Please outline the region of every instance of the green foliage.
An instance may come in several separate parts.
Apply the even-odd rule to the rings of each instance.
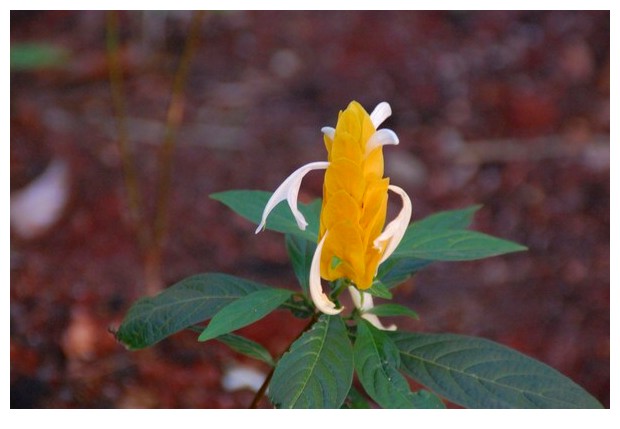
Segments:
[[[11,71],[29,71],[55,67],[61,66],[66,63],[69,57],[68,52],[63,48],[44,42],[36,42],[32,43],[20,43],[12,44],[10,50],[10,65]]]
[[[444,408],[443,403],[435,396],[427,392],[412,392],[406,380],[398,371],[400,364],[399,350],[387,334],[377,329],[363,319],[357,319],[357,335],[354,347],[355,370],[362,385],[371,398],[384,408]]]
[[[225,344],[237,352],[247,356],[264,362],[271,366],[274,366],[274,360],[270,353],[261,345],[247,338],[234,334],[230,333],[218,336],[216,340]]]
[[[382,317],[397,316],[404,316],[413,318],[419,321],[419,317],[417,313],[409,308],[398,304],[387,304],[377,305],[371,309],[366,312]]]
[[[439,212],[428,216],[411,224],[406,233],[400,248],[409,240],[412,240],[411,236],[415,234],[415,231],[427,231],[427,234],[433,234],[428,231],[459,230],[463,230],[469,227],[473,219],[474,214],[482,207],[479,205],[474,205],[466,208]],[[397,252],[380,266],[378,272],[377,277],[382,284],[388,288],[392,288],[401,284],[418,271],[432,263],[435,259],[425,259],[419,256],[415,257],[399,255],[397,248]]]
[[[382,281],[376,280],[372,283],[371,287],[364,291],[365,292],[370,294],[379,298],[388,299],[392,299],[393,295],[383,283]]]
[[[299,208],[307,220],[308,225],[304,231],[300,230],[286,202],[282,202],[272,211],[267,220],[266,229],[268,229],[301,237],[313,242],[317,242],[319,223],[319,218],[321,207],[321,200],[316,200],[309,204],[299,204]],[[272,193],[263,191],[239,190],[235,190],[211,194],[210,197],[221,202],[238,214],[257,225],[260,223],[263,211]]]
[[[309,276],[312,259],[316,249],[316,243],[292,234],[285,234],[285,243],[288,254],[295,274],[303,291],[307,296],[309,293]]]
[[[322,315],[309,331],[305,332],[301,337],[292,344],[288,352],[282,356],[276,367],[270,384],[269,397],[278,408],[339,408],[343,403],[348,393],[352,382],[353,372],[353,351],[342,317]]]
[[[309,274],[318,236],[321,199],[299,207],[308,222],[307,230],[301,231],[285,202],[276,207],[268,218],[267,229],[285,233],[285,245],[303,294],[275,288],[224,274],[202,274],[185,279],[154,297],[142,298],[132,306],[115,336],[131,350],[147,347],[185,328],[200,330],[199,341],[214,339],[227,345],[237,352],[275,366],[267,393],[277,408],[370,408],[369,400],[352,386],[354,373],[370,399],[383,408],[445,408],[438,395],[454,403],[471,408],[600,408],[601,404],[579,386],[553,369],[516,351],[484,339],[454,335],[380,331],[354,311],[352,317],[335,316],[317,316],[309,295]],[[465,261],[525,250],[521,245],[468,229],[479,206],[471,206],[466,208],[441,212],[415,222],[409,226],[402,241],[391,257],[380,266],[373,286],[365,291],[379,298],[392,299],[391,289],[434,261]],[[297,317],[313,319],[310,329],[302,333],[277,362],[263,346],[249,339],[231,333],[264,317],[278,308],[290,310]],[[259,191],[229,191],[210,196],[257,225],[271,193]],[[416,311],[397,304],[390,303],[376,306],[366,311],[380,317],[406,316],[418,319]],[[333,281],[330,298],[335,300],[350,281],[345,278]],[[412,391],[405,374],[430,390]],[[195,325],[210,319],[210,323],[204,329]]]
[[[443,211],[430,215],[420,220],[414,222],[411,224],[417,228],[428,230],[463,229],[467,229],[472,224],[474,214],[483,206],[479,205],[475,205],[460,209]]]
[[[588,393],[572,381],[547,365],[526,356],[514,350],[485,339],[449,334],[432,334],[395,332],[389,333],[400,353],[402,370],[417,381],[438,394],[453,402],[469,408],[601,408],[601,404]]]
[[[281,289],[266,288],[251,293],[232,302],[224,307],[214,316],[209,324],[199,336],[198,341],[206,341],[239,329],[255,322],[266,316],[291,297],[292,292],[287,290]]]
[[[461,261],[481,259],[508,253],[526,250],[527,248],[513,242],[490,236],[479,232],[466,230],[448,230],[424,229],[412,224],[408,229],[400,244],[393,254],[392,258],[413,258],[438,261]]]
[[[352,386],[341,408],[346,409],[369,409],[371,408],[365,397],[353,386]]]
[[[130,349],[139,349],[153,345],[166,337],[210,318],[226,305],[250,293],[263,289],[265,285],[224,274],[211,273],[192,276],[180,281],[154,297],[145,297],[140,299],[131,307],[116,334],[116,338]]]
[[[421,269],[431,264],[434,261],[412,258],[398,258],[390,257],[380,265],[377,275],[378,281],[387,289],[395,287],[401,284]]]

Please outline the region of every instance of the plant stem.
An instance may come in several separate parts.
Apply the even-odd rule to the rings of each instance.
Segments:
[[[141,251],[145,251],[149,244],[150,239],[148,230],[142,211],[142,202],[133,158],[129,146],[126,117],[127,119],[127,112],[124,94],[124,83],[119,51],[118,11],[109,11],[106,15],[106,41],[112,102],[115,113],[118,133],[117,142],[122,164],[123,175],[132,226],[137,234],[137,238]]]
[[[258,404],[263,397],[272,378],[276,367],[277,363],[271,369],[266,378],[254,397],[252,402],[249,407],[250,409],[254,409],[258,407]],[[299,339],[303,334],[311,328],[318,319],[320,313],[315,313],[312,317],[310,321],[298,335],[295,339],[294,338],[280,357],[289,350],[293,343]]]
[[[177,69],[173,84],[172,91],[167,113],[163,144],[159,156],[155,220],[153,226],[153,235],[152,246],[147,256],[148,270],[152,287],[152,292],[156,292],[161,289],[161,279],[160,270],[163,247],[168,227],[168,208],[169,204],[172,174],[173,155],[177,142],[176,135],[183,118],[185,100],[184,91],[186,84],[191,60],[198,44],[201,24],[205,11],[193,11],[187,41]]]

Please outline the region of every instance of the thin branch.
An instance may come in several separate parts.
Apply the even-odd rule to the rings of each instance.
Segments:
[[[184,92],[186,84],[191,60],[198,44],[201,24],[205,11],[193,11],[187,41],[174,79],[171,96],[167,113],[163,144],[159,153],[158,176],[156,191],[156,203],[155,218],[153,223],[152,236],[153,240],[146,256],[145,264],[147,291],[151,295],[156,293],[162,288],[161,279],[161,262],[163,246],[168,228],[168,215],[172,175],[173,155],[177,144],[176,135],[183,118],[185,99]]]
[[[142,202],[134,160],[129,147],[127,124],[127,112],[125,98],[124,83],[119,51],[118,11],[109,11],[106,15],[106,40],[112,101],[115,113],[118,133],[117,142],[122,164],[124,183],[128,198],[129,209],[132,225],[136,232],[139,245],[143,251],[149,246],[149,238],[148,228],[143,217]]]

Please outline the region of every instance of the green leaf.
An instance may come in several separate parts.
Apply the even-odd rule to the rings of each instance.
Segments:
[[[440,230],[451,229],[466,229],[470,226],[474,215],[483,205],[473,205],[462,209],[443,211],[427,216],[427,217],[413,223],[416,228],[431,230],[430,229]]]
[[[235,334],[229,333],[217,337],[217,340],[227,345],[235,351],[246,356],[262,361],[271,366],[275,365],[273,359],[270,353],[261,345],[247,338]]]
[[[306,239],[313,242],[317,242],[321,204],[321,200],[319,199],[309,204],[299,203],[299,209],[305,217],[308,224],[305,230],[300,230],[285,200],[276,206],[267,219],[266,228],[283,233],[289,233]],[[272,194],[271,192],[248,190],[234,190],[211,194],[210,197],[221,202],[243,217],[258,225],[260,223],[264,209],[268,201]]]
[[[403,239],[403,243],[412,243],[421,230],[436,230],[465,229],[469,227],[473,219],[473,215],[483,206],[480,205],[475,205],[462,209],[438,212],[418,221],[414,222],[407,230]],[[389,289],[401,284],[414,274],[434,262],[430,260],[408,257],[403,257],[397,252],[380,265],[377,276],[378,280]]]
[[[295,274],[306,296],[309,296],[309,276],[312,259],[316,250],[316,243],[292,234],[285,234],[285,245]]]
[[[407,380],[397,371],[400,364],[399,350],[390,338],[384,332],[377,329],[363,319],[358,319],[357,336],[354,347],[354,353],[355,369],[361,383],[368,394],[374,400],[383,408],[444,408],[443,403],[435,396],[427,392],[411,392]]]
[[[12,71],[24,71],[41,69],[61,66],[68,60],[69,54],[65,49],[48,43],[39,42],[33,43],[20,43],[12,44],[10,50],[10,67]]]
[[[221,309],[218,313],[214,315],[211,321],[198,338],[198,341],[206,341],[239,329],[255,322],[261,319],[274,310],[291,297],[292,291],[281,289],[267,288],[265,289],[253,292],[232,302]]]
[[[353,386],[351,386],[350,390],[341,408],[346,409],[369,409],[370,406],[365,397]]]
[[[395,332],[390,334],[401,354],[401,369],[415,380],[447,399],[468,408],[603,408],[598,401],[574,382],[549,366],[502,345],[484,339],[452,334],[430,334]]]
[[[419,317],[417,313],[409,308],[398,304],[389,303],[375,306],[366,312],[371,313],[381,317],[390,316],[404,316],[413,318],[419,321]]]
[[[411,224],[407,233],[393,254],[393,258],[413,258],[429,260],[459,261],[480,259],[507,253],[526,250],[526,247],[513,242],[490,236],[479,232],[466,230],[447,230],[421,229]]]
[[[352,383],[353,373],[353,355],[352,348],[343,320],[338,316],[321,315],[317,322],[297,340],[292,344],[290,349],[277,363],[269,389],[269,397],[273,404],[280,408],[338,408],[343,404]]]
[[[379,266],[377,278],[385,288],[389,289],[399,285],[409,278],[418,271],[434,262],[415,258],[398,258],[390,257]]]
[[[379,298],[388,299],[392,299],[393,295],[382,282],[378,280],[374,280],[370,288],[363,291]]]
[[[153,297],[144,297],[135,302],[129,310],[116,334],[116,338],[130,349],[140,349],[150,346],[175,333],[210,318],[226,305],[250,293],[263,289],[265,285],[224,274],[214,273],[207,273],[193,276],[182,280]]]

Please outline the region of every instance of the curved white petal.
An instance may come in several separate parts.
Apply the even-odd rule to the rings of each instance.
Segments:
[[[303,215],[299,210],[297,206],[297,201],[299,190],[303,178],[309,171],[320,169],[326,169],[330,162],[322,161],[307,164],[301,167],[291,174],[276,190],[268,201],[263,212],[261,221],[255,232],[257,234],[264,229],[268,215],[280,202],[286,199],[298,225],[301,230],[305,230],[307,223]]]
[[[395,219],[390,222],[385,228],[383,232],[373,242],[374,247],[380,250],[385,244],[385,248],[380,263],[386,260],[394,251],[402,239],[405,233],[410,221],[412,213],[412,207],[411,200],[403,189],[394,185],[389,185],[388,189],[398,194],[401,198],[403,203],[403,207]]]
[[[325,135],[332,140],[334,139],[335,135],[335,128],[326,126],[326,127],[321,128],[321,132]]]
[[[367,156],[370,152],[378,147],[386,145],[396,145],[400,142],[395,132],[389,129],[382,129],[375,132],[368,140],[366,144],[366,154]]]
[[[378,104],[370,115],[371,120],[376,130],[389,116],[391,116],[392,112],[390,105],[386,102],[382,102]]]
[[[309,287],[311,298],[318,310],[325,314],[334,315],[339,313],[345,308],[343,307],[336,309],[334,304],[323,291],[321,283],[320,268],[321,254],[324,243],[328,234],[327,231],[319,243],[313,257],[311,264],[309,280]]]
[[[359,309],[362,313],[362,318],[363,318],[379,329],[384,330],[388,330],[392,331],[397,329],[397,325],[393,324],[387,327],[383,325],[379,318],[375,314],[366,313],[366,311],[374,307],[373,299],[371,294],[365,292],[361,292],[354,287],[350,286],[349,289],[350,294],[355,307]]]

